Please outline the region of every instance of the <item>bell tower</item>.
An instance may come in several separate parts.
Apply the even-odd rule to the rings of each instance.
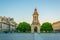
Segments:
[[[31,32],[34,33],[36,31],[33,29],[38,28],[36,30],[39,34],[40,32],[40,24],[38,18],[39,15],[36,8],[35,9],[33,15],[33,20],[31,26]]]

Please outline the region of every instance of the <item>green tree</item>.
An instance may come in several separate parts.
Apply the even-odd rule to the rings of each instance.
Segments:
[[[25,22],[21,22],[21,24],[20,22],[18,26],[19,27],[15,28],[21,32],[30,32],[31,31],[31,27],[30,24],[29,24]]]
[[[42,31],[48,32],[52,32],[53,31],[52,24],[48,22],[44,22],[46,23],[43,23],[40,29],[40,31],[41,31],[44,32]]]

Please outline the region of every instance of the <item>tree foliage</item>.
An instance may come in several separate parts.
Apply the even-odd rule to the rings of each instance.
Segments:
[[[48,22],[46,22],[42,24],[40,31],[50,32],[53,31],[52,24]]]
[[[21,32],[30,32],[31,31],[31,27],[30,24],[29,24],[25,22],[21,22],[21,24],[20,22],[18,26],[19,27],[15,28]]]

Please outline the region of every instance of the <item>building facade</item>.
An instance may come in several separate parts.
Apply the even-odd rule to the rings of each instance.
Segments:
[[[17,24],[14,20],[13,18],[8,17],[8,18],[4,16],[5,17],[0,16],[0,32],[2,32],[6,31],[11,32],[16,31],[16,28]]]
[[[38,19],[38,15],[39,15],[36,8],[35,9],[33,15],[33,20],[31,26],[31,32],[34,33],[35,31],[35,29],[39,34],[40,32],[40,24]],[[38,30],[36,30],[36,29],[37,29]]]
[[[52,25],[54,32],[60,32],[60,21],[53,23]]]

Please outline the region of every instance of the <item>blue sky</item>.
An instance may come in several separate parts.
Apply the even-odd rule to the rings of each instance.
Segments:
[[[39,19],[40,23],[47,22],[47,21],[52,23],[58,21],[60,21],[60,0],[0,0],[0,16],[4,16],[14,18],[14,20],[18,23],[24,21],[25,21],[31,24],[32,20],[33,20],[32,15],[34,11],[34,10],[36,7],[39,14]]]

